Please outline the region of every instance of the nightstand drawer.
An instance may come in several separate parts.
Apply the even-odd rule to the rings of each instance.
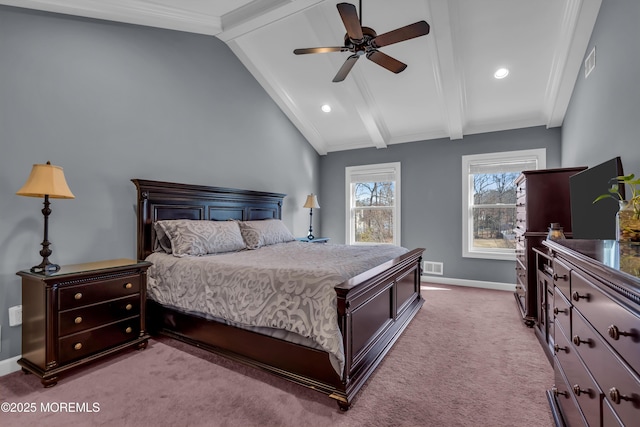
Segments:
[[[136,294],[131,296],[108,301],[103,303],[87,306],[82,308],[64,311],[59,313],[59,336],[63,336],[99,326],[140,314],[140,295]]]
[[[60,289],[59,294],[59,310],[66,310],[117,298],[137,293],[140,291],[140,278],[138,274],[134,276],[125,276],[114,279],[97,281],[81,285],[71,286],[66,286]]]
[[[138,337],[140,330],[140,320],[139,315],[131,318],[112,324],[75,334],[59,339],[59,363],[65,363],[103,350],[134,339]]]

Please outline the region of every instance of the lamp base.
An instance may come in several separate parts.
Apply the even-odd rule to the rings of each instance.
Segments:
[[[47,274],[54,273],[60,270],[60,266],[56,264],[50,263],[43,260],[44,261],[40,264],[31,268],[30,271],[34,273],[42,273]]]
[[[316,237],[313,234],[309,233],[307,237],[308,240],[312,240]]]

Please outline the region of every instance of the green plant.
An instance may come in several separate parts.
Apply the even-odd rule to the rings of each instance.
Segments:
[[[618,200],[621,206],[621,210],[630,205],[633,210],[633,219],[640,219],[640,179],[636,179],[634,174],[631,174],[623,176],[619,176],[611,179],[611,181],[615,181],[609,189],[607,193],[601,195],[596,198],[593,203],[594,203],[606,198],[612,198]],[[619,184],[627,185],[631,190],[631,197],[625,201],[619,191]]]

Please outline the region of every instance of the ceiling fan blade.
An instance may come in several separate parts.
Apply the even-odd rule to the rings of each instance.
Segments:
[[[406,69],[407,65],[382,52],[374,50],[367,53],[367,58],[372,61],[379,65],[396,74],[401,72]]]
[[[292,52],[297,55],[306,54],[324,53],[333,52],[344,52],[350,50],[346,47],[316,47],[314,48],[304,48],[296,49]]]
[[[371,40],[372,47],[378,48],[429,34],[430,28],[429,24],[425,21],[421,21],[408,25],[377,36]]]
[[[364,38],[361,25],[358,17],[355,5],[347,3],[340,3],[336,5],[341,17],[349,38],[356,41],[362,40]]]
[[[354,54],[354,55],[349,56],[340,69],[332,81],[335,82],[340,82],[344,80],[359,58],[359,55]]]

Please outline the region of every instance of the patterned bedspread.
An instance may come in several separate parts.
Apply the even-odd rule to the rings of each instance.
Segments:
[[[297,334],[311,340],[330,354],[334,368],[341,376],[344,365],[344,352],[341,333],[338,327],[335,286],[365,271],[407,252],[405,248],[391,245],[357,246],[306,243],[294,241],[238,252],[204,256],[179,258],[166,253],[153,253],[146,259],[154,264],[148,271],[148,296],[159,303],[227,320],[239,326],[276,328]]]

